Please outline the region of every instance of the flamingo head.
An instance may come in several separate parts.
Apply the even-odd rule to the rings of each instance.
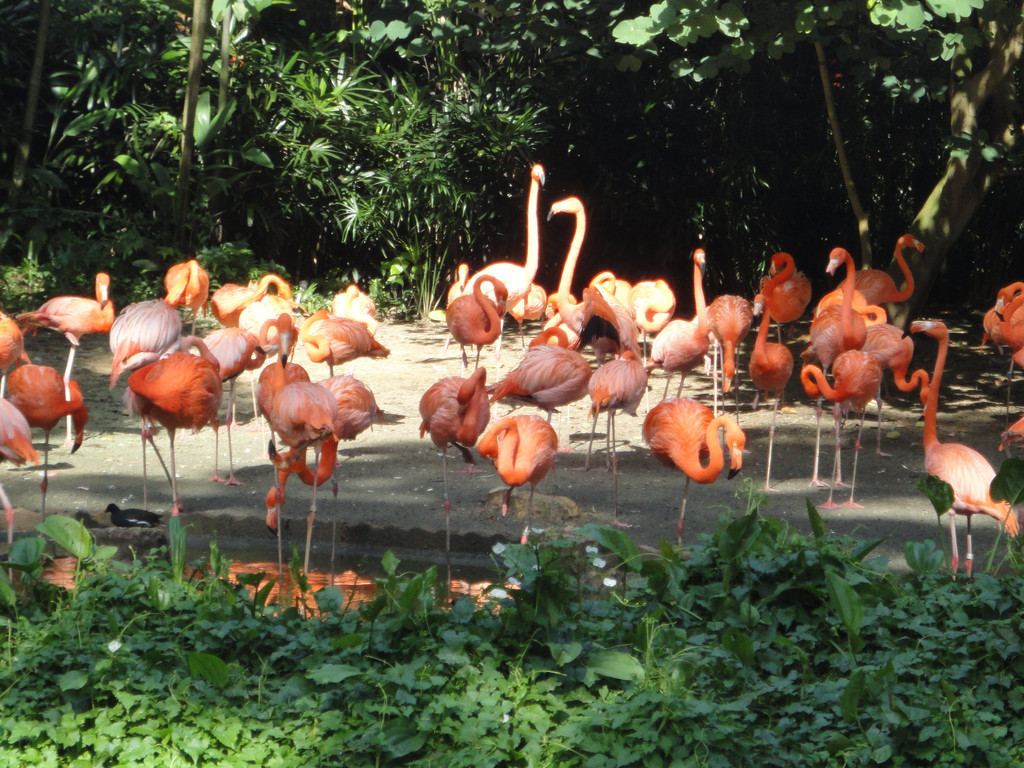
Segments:
[[[837,247],[831,251],[829,261],[826,270],[827,274],[834,275],[840,264],[845,263],[848,259],[852,259],[848,251],[842,248]]]
[[[760,316],[763,310],[764,306],[764,297],[760,292],[753,298],[753,316],[756,317]]]
[[[742,458],[745,448],[746,439],[745,434],[741,428],[734,422],[731,419],[725,422],[725,427],[726,443],[728,447],[730,456],[730,468],[728,476],[731,479],[742,470]]]
[[[920,252],[924,252],[925,248],[924,244],[911,234],[907,233],[900,237],[897,242],[897,249],[901,252],[903,248],[912,247]]]
[[[706,265],[706,254],[703,248],[696,248],[693,253],[693,260],[699,267],[703,276]]]
[[[531,179],[536,182],[542,187],[546,184],[546,176],[544,168],[539,164],[535,164],[531,169]]]
[[[935,320],[919,320],[911,322],[910,333],[915,333],[922,332],[934,338],[948,337],[948,330],[943,322]]]
[[[553,203],[548,215],[549,220],[555,215],[561,213],[568,213],[579,214],[583,212],[583,205],[579,198],[575,197],[570,197]]]

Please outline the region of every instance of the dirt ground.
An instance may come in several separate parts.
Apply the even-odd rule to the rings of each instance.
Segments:
[[[340,550],[377,560],[384,550],[437,553],[444,548],[441,459],[428,437],[420,439],[418,405],[422,393],[439,378],[462,373],[458,345],[442,351],[447,329],[441,324],[383,323],[376,337],[392,351],[386,360],[357,360],[355,375],[371,388],[387,417],[384,424],[341,446],[336,474],[341,488],[335,501],[328,489],[321,489],[314,541],[321,557],[329,550],[333,519]],[[144,506],[138,422],[121,408],[126,376],[111,390],[108,386],[111,358],[106,335],[84,338],[74,369],[91,413],[84,444],[73,456],[63,448],[63,422],[51,435],[48,511],[75,516],[117,538],[103,509],[112,501],[123,507]],[[882,430],[886,457],[876,456],[876,410],[868,410],[855,497],[864,507],[822,511],[833,533],[861,538],[886,537],[878,551],[902,569],[905,542],[947,536],[929,503],[914,487],[923,474],[919,403],[890,386]],[[227,552],[277,549],[265,526],[264,497],[273,479],[259,425],[254,419],[249,379],[244,374],[237,385],[240,426],[233,434],[236,475],[244,484],[231,487],[210,481],[214,463],[214,433],[210,428],[178,440],[178,476],[190,533],[190,555],[201,555],[212,532]],[[998,465],[997,445],[1004,421],[1006,363],[991,348],[979,352],[980,316],[961,312],[947,319],[953,330],[953,344],[942,389],[940,438],[972,445]],[[685,476],[658,463],[641,441],[642,418],[664,391],[664,374],[657,370],[650,379],[649,403],[642,403],[636,419],[623,414],[617,419],[619,519],[639,545],[655,546],[663,536],[673,540]],[[590,426],[583,404],[571,407],[568,425],[556,414],[554,424],[576,452],[559,454],[555,469],[539,487],[529,524],[538,528],[570,531],[584,523],[612,521],[613,477],[604,469],[604,417],[599,418],[593,470],[582,472]],[[815,433],[815,410],[794,373],[779,420],[771,478],[777,491],[768,495],[763,514],[783,518],[801,532],[809,532],[805,501],[824,503],[829,489],[809,488]],[[525,525],[526,489],[515,493],[519,502],[505,519],[497,507],[503,485],[488,461],[478,458],[479,473],[467,474],[451,450],[452,548],[469,556],[486,554],[495,541],[518,541]],[[770,408],[750,409],[754,393],[745,372],[752,334],[741,353],[740,424],[748,436],[743,472],[733,480],[691,486],[685,542],[714,529],[721,513],[744,511],[746,488],[760,489],[764,482]],[[0,479],[16,507],[17,529],[30,531],[39,518],[41,468],[2,466]],[[292,480],[284,513],[284,539],[301,547],[312,489]],[[63,370],[68,345],[57,333],[43,330],[26,337],[26,348],[35,362]],[[149,451],[148,509],[166,513],[171,506],[169,484]],[[983,566],[999,529],[992,520],[978,518],[973,544]],[[708,377],[697,372],[690,377],[683,393],[710,405],[713,391]],[[518,332],[513,324],[504,337],[502,374],[521,358]],[[828,479],[832,469],[831,414],[823,417],[821,475]],[[857,422],[852,418],[844,425],[843,476],[849,480]],[[936,344],[926,337],[919,341],[914,364],[931,370]],[[310,364],[300,346],[296,360],[308,368],[314,380],[328,376],[326,365]],[[806,328],[798,327],[788,343],[796,357],[806,345]],[[489,382],[494,380],[494,353],[484,350]],[[227,469],[227,446],[222,428],[220,467]],[[166,458],[167,435],[159,433],[157,443]],[[492,408],[492,418],[511,410],[500,403]],[[845,501],[849,491],[837,488],[836,501]],[[36,443],[42,457],[42,435],[37,432]]]

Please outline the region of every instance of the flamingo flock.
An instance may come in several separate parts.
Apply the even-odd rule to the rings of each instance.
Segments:
[[[819,417],[823,400],[833,403],[834,437],[833,468],[828,482],[820,480],[817,444],[809,485],[829,487],[821,508],[860,507],[854,496],[865,415],[872,400],[878,403],[878,456],[882,456],[881,405],[887,369],[901,392],[917,393],[924,410],[923,457],[926,471],[951,483],[955,499],[950,518],[953,571],[959,567],[954,516],[967,516],[967,573],[972,568],[971,519],[978,511],[995,519],[1010,536],[1019,533],[1017,513],[987,492],[994,469],[974,448],[938,440],[939,387],[949,347],[947,329],[937,321],[915,321],[908,335],[888,323],[884,305],[908,300],[915,284],[902,250],[924,248],[911,234],[899,238],[894,254],[903,276],[902,287],[878,270],[857,270],[849,252],[837,247],[819,261],[829,276],[846,267],[841,285],[811,309],[811,284],[789,253],[774,253],[756,296],[705,296],[704,276],[709,255],[700,247],[691,253],[692,315],[676,316],[678,301],[668,279],[654,278],[631,285],[608,271],[594,276],[575,300],[570,291],[585,250],[586,210],[577,196],[552,203],[549,215],[570,214],[576,221],[557,287],[550,294],[534,282],[541,261],[538,208],[545,170],[534,165],[528,184],[526,261],[494,263],[475,274],[463,263],[448,293],[447,327],[461,347],[461,375],[444,375],[421,394],[418,431],[439,451],[447,550],[450,554],[452,511],[448,448],[455,447],[470,471],[477,471],[474,453],[490,461],[506,488],[499,511],[507,515],[515,487],[530,486],[529,517],[537,488],[556,466],[572,461],[571,435],[558,436],[551,417],[589,396],[590,433],[586,459],[572,469],[590,471],[599,415],[607,414],[603,468],[608,474],[613,524],[629,524],[619,518],[620,456],[629,441],[617,437],[616,417],[634,419],[652,458],[686,477],[675,533],[682,544],[689,487],[741,471],[746,453],[765,457],[764,492],[773,492],[772,462],[779,420],[795,410],[783,403],[794,374],[794,353],[781,326],[809,318],[810,331],[797,378]],[[16,463],[39,460],[28,436],[33,426],[44,430],[42,504],[45,512],[50,430],[66,415],[75,422],[74,448],[82,444],[88,398],[70,377],[78,339],[85,333],[110,333],[111,389],[128,373],[123,407],[140,418],[144,464],[158,424],[167,430],[170,462],[165,464],[173,516],[193,507],[179,495],[175,439],[178,430],[228,427],[229,475],[222,479],[215,462],[213,480],[239,485],[232,446],[236,380],[245,369],[258,376],[254,408],[270,427],[266,525],[280,537],[286,485],[292,474],[313,488],[306,529],[307,564],[319,488],[335,478],[339,440],[351,440],[383,419],[373,392],[352,375],[334,376],[334,366],[391,354],[375,334],[381,329],[373,302],[354,284],[335,295],[331,311],[305,312],[282,277],[270,274],[248,285],[224,285],[209,296],[209,279],[196,260],[169,269],[166,296],[113,311],[109,275],[96,276],[96,300],[62,296],[12,319],[0,313],[0,358],[7,398],[0,397],[0,414],[17,413],[0,428],[0,457]],[[1003,289],[985,320],[986,340],[1009,347],[1013,362],[1024,365],[1024,282]],[[511,314],[518,324],[545,316],[549,317],[512,366],[496,362],[494,378],[479,363],[483,346],[500,344],[503,315]],[[72,344],[64,373],[28,363],[33,348],[23,333],[36,325],[61,331]],[[770,426],[763,440],[743,429],[738,386],[745,371],[759,397],[771,398]],[[849,486],[842,481],[843,421],[850,412],[859,415]],[[197,315],[209,310],[222,326],[205,337],[183,336],[180,307],[189,309],[194,329]],[[700,369],[714,379],[713,406],[683,395],[688,376]],[[913,367],[914,335],[931,336],[939,345],[934,371]],[[651,374],[660,367],[666,378],[660,401],[647,407]],[[1024,441],[1023,419],[1003,431],[1001,449]],[[718,404],[717,387],[736,394],[734,414]],[[295,343],[300,342],[312,369],[294,362]],[[541,415],[497,412],[524,406],[540,409]],[[14,512],[0,486],[10,529]],[[476,362],[471,367],[464,346],[476,346]],[[833,493],[848,486],[850,496],[840,504]],[[674,397],[668,392],[675,373],[681,374]],[[776,341],[769,340],[772,321],[778,325]],[[328,368],[318,382],[309,372]]]

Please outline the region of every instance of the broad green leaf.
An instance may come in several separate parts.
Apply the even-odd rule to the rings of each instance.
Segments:
[[[828,533],[827,525],[816,507],[809,499],[805,499],[807,512],[814,538],[820,541],[826,537]]]
[[[735,655],[741,662],[745,666],[749,667],[753,666],[754,660],[754,646],[751,636],[739,630],[736,627],[730,626],[723,632],[722,639],[722,644],[724,648]]]
[[[7,605],[12,605],[15,603],[17,596],[12,584],[9,580],[5,569],[0,572],[0,602]]]
[[[404,757],[422,748],[426,741],[425,737],[419,730],[415,723],[404,719],[389,721],[383,727],[384,745],[387,752],[393,757],[399,758]]]
[[[942,565],[945,558],[944,552],[938,548],[933,538],[918,542],[907,542],[904,548],[904,553],[908,566],[914,572],[922,575],[937,572]]]
[[[864,611],[863,600],[853,587],[842,577],[833,571],[827,571],[826,576],[826,585],[832,605],[851,634],[856,635],[863,624],[864,618]]]
[[[320,613],[333,613],[339,611],[344,604],[344,596],[340,588],[333,586],[328,586],[316,592],[314,596]]]
[[[549,642],[548,647],[554,660],[558,666],[562,666],[575,660],[580,654],[583,648],[582,644],[577,641],[563,643]]]
[[[719,550],[723,558],[731,560],[741,556],[756,538],[759,532],[759,520],[756,510],[728,524],[719,539]]]
[[[315,683],[323,685],[339,683],[349,678],[362,674],[362,670],[357,667],[346,664],[324,664],[316,669],[309,671],[306,676]]]
[[[273,162],[267,153],[258,148],[252,147],[246,147],[241,151],[242,156],[247,160],[262,167],[270,169],[274,168]]]
[[[1004,460],[990,486],[991,495],[994,500],[1007,500],[1012,506],[1024,502],[1024,458],[1015,457]]]
[[[93,540],[91,535],[85,527],[79,521],[59,515],[52,515],[36,526],[36,530],[51,538],[58,545],[80,560],[84,560],[91,554],[93,547]]]
[[[217,688],[224,688],[230,680],[230,674],[226,663],[215,655],[197,652],[191,652],[188,657],[189,673],[196,677],[201,677],[205,679]]]
[[[948,511],[953,505],[955,498],[952,486],[935,476],[929,476],[917,481],[916,488],[928,498],[936,512],[940,517]]]
[[[88,677],[86,673],[80,670],[72,670],[65,673],[58,678],[58,685],[62,691],[81,690],[88,682]]]
[[[640,682],[644,680],[645,674],[644,668],[636,658],[623,652],[607,650],[597,650],[590,655],[587,666],[588,671],[607,677],[620,680],[634,682]]]
[[[639,551],[631,538],[622,530],[602,525],[588,524],[581,527],[580,534],[591,537],[613,553],[622,563],[625,567],[634,572],[638,572],[641,567]]]
[[[858,712],[860,700],[866,685],[866,677],[863,671],[859,669],[852,674],[840,699],[840,710],[844,718],[851,721],[856,720]]]
[[[381,562],[383,568],[386,575],[390,576],[394,576],[397,570],[398,565],[400,561],[391,550],[387,550],[384,555]]]

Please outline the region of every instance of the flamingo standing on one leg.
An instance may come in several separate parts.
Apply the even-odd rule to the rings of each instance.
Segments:
[[[88,415],[78,383],[74,380],[70,382],[71,400],[65,400],[63,378],[54,368],[30,364],[21,366],[11,373],[9,384],[9,402],[21,411],[30,426],[41,428],[44,433],[44,473],[41,485],[42,495],[42,516],[46,517],[46,497],[48,485],[48,456],[50,432],[62,418],[71,416],[74,427],[74,441],[71,452],[76,452],[82,443]]]
[[[702,283],[706,258],[704,250],[697,248],[693,254],[693,285],[695,309],[695,317],[689,321],[679,319],[670,321],[660,333],[656,336],[652,345],[651,356],[645,364],[649,371],[656,367],[662,367],[667,373],[663,398],[667,397],[670,381],[674,372],[681,372],[681,377],[676,397],[680,397],[685,379],[689,372],[704,360],[708,352],[710,327],[708,323],[704,293]]]
[[[753,306],[750,301],[740,296],[725,294],[715,298],[707,308],[707,312],[710,329],[717,342],[717,347],[721,349],[722,365],[722,390],[724,395],[729,393],[736,373],[735,358],[737,349],[750,330],[753,322]],[[715,383],[717,395],[717,377]]]
[[[468,283],[465,292],[471,291],[474,284],[487,274],[496,278],[507,288],[506,306],[514,306],[528,296],[539,266],[539,234],[538,217],[539,191],[545,182],[545,173],[542,165],[536,164],[531,168],[527,207],[527,246],[525,263],[497,262],[486,266],[475,274]],[[496,359],[500,365],[500,330],[496,343]]]
[[[1019,520],[1007,501],[994,501],[991,495],[990,486],[995,474],[993,467],[978,451],[959,443],[943,443],[939,441],[937,431],[937,416],[940,385],[949,346],[949,337],[947,327],[941,321],[916,321],[911,324],[910,333],[924,333],[938,341],[938,350],[925,404],[923,440],[926,472],[950,484],[953,490],[954,502],[949,511],[951,544],[951,567],[955,577],[959,563],[954,517],[959,513],[967,517],[967,550],[965,568],[969,577],[972,571],[973,557],[971,533],[971,517],[978,512],[991,516],[1002,524],[1011,537],[1019,534]]]
[[[769,276],[762,278],[760,289],[765,301],[769,315],[778,325],[778,342],[782,343],[781,332],[782,324],[795,321],[803,315],[812,297],[812,287],[810,281],[802,271],[796,271],[793,257],[787,252],[777,252],[772,256]],[[773,280],[779,276],[778,282]]]
[[[501,331],[501,318],[504,314],[508,292],[503,284],[493,275],[485,275],[474,283],[470,292],[455,299],[446,309],[446,323],[451,335],[461,346],[464,376],[468,367],[468,360],[465,349],[467,344],[476,346],[477,352],[474,369],[478,367],[482,345],[495,343]],[[484,295],[483,284],[490,284],[495,301]]]
[[[725,438],[730,454],[730,478],[741,470],[746,437],[734,420],[727,416],[714,416],[711,410],[694,400],[673,398],[661,401],[648,413],[643,426],[643,437],[657,459],[667,466],[674,466],[685,474],[687,478],[677,528],[677,541],[681,546],[689,485],[691,480],[703,484],[713,483],[724,467],[724,457],[719,438],[719,429],[725,429]]]
[[[821,368],[808,364],[801,371],[801,381],[809,397],[819,397],[823,396],[835,404],[835,446],[833,480],[827,502],[821,506],[826,509],[838,506],[832,500],[833,491],[840,478],[839,469],[841,433],[840,410],[844,413],[852,409],[860,414],[860,425],[855,445],[855,454],[850,486],[850,498],[840,506],[861,508],[854,500],[854,488],[866,405],[877,395],[882,375],[881,367],[875,358],[861,350],[849,350],[839,355],[833,362],[832,369],[835,385],[830,385]]]
[[[513,489],[529,482],[531,487],[526,515],[531,515],[535,488],[553,467],[557,453],[558,437],[551,425],[539,416],[531,415],[517,415],[502,418],[492,424],[479,440],[478,451],[484,457],[493,459],[501,480],[509,486],[504,494],[501,509],[502,517],[507,514]],[[528,524],[524,530],[522,544],[526,543]]]
[[[548,295],[544,288],[533,282],[526,298],[507,308],[507,312],[515,319],[519,327],[521,348],[524,352],[526,347],[523,323],[527,320],[536,320],[542,318],[548,305]]]
[[[179,351],[135,371],[128,377],[128,387],[125,393],[125,405],[130,413],[140,415],[144,421],[157,422],[167,429],[170,449],[170,482],[173,502],[172,516],[178,515],[183,507],[177,488],[174,440],[177,429],[187,428],[197,431],[208,423],[217,424],[217,415],[222,399],[222,387],[219,364],[201,339],[191,336],[181,340],[181,350],[187,350],[194,346],[200,352],[199,356]],[[145,430],[145,435],[155,447],[151,430]]]
[[[762,490],[770,492],[774,490],[770,483],[770,475],[777,414],[784,390],[792,374],[794,363],[793,355],[784,344],[767,341],[769,327],[772,317],[767,311],[763,311],[765,304],[763,295],[759,294],[754,299],[754,315],[762,316],[749,364],[749,375],[757,390],[775,394],[769,437],[769,443],[765,484]],[[776,278],[783,277],[781,272]]]
[[[648,335],[660,333],[671,320],[676,307],[675,293],[664,279],[639,281],[630,290],[628,305],[642,334],[643,341],[644,363],[646,360]]]
[[[192,316],[192,331],[194,335],[196,322],[200,310],[209,315],[209,275],[195,258],[172,266],[165,273],[164,284],[167,293],[165,300],[171,307],[188,306]]]
[[[204,340],[210,352],[217,360],[219,365],[221,380],[230,384],[224,422],[227,433],[229,460],[229,477],[225,480],[219,476],[219,429],[215,428],[215,466],[212,481],[224,482],[228,485],[240,485],[233,472],[232,428],[234,423],[235,391],[238,377],[244,370],[253,371],[261,367],[266,358],[266,352],[259,346],[257,336],[239,327],[225,327],[211,332]]]
[[[921,369],[915,370],[908,380],[907,375],[914,350],[913,340],[897,327],[887,323],[867,326],[866,340],[862,350],[875,358],[883,369],[892,370],[897,388],[903,392],[910,392],[921,387],[927,392],[929,378],[927,372]],[[882,396],[880,387],[876,400],[878,408],[878,421],[876,445],[876,455],[887,456],[881,449],[882,425]]]
[[[354,320],[330,316],[327,310],[323,309],[316,312],[305,321],[300,330],[299,337],[304,344],[310,361],[314,363],[326,362],[332,377],[334,367],[361,357],[387,358],[391,352],[374,338],[364,325]]]
[[[9,461],[18,466],[30,460],[38,466],[39,458],[31,440],[31,432],[28,422],[19,410],[6,399],[0,398],[0,462]],[[14,530],[14,509],[0,482],[0,501],[4,507],[6,518],[8,551],[13,544]]]
[[[446,538],[446,553],[450,581],[450,512],[451,506],[448,487],[447,446],[451,445],[460,451],[466,463],[472,465],[474,461],[469,449],[474,445],[490,420],[490,408],[486,391],[486,369],[481,367],[476,369],[468,378],[456,377],[447,377],[440,380],[427,389],[420,400],[419,409],[422,420],[420,427],[420,438],[428,433],[436,447],[441,450]]]
[[[618,479],[615,428],[615,413],[619,410],[636,417],[636,410],[647,388],[648,373],[643,364],[627,350],[621,358],[609,361],[597,368],[590,378],[588,388],[592,404],[590,411],[592,419],[591,435],[584,470],[589,470],[591,451],[598,417],[601,412],[608,413],[607,444],[610,450],[606,455],[606,465],[613,475],[613,521],[617,524]]]
[[[0,398],[5,396],[8,369],[19,360],[25,364],[31,361],[24,350],[22,330],[13,319],[0,311]]]
[[[114,319],[114,307],[109,298],[110,275],[101,271],[95,278],[95,300],[76,296],[63,296],[52,298],[34,311],[17,315],[16,319],[20,326],[32,325],[47,327],[58,331],[66,337],[71,345],[63,378],[65,386],[65,400],[71,398],[70,385],[72,367],[81,336],[91,333],[103,333],[111,330]],[[67,432],[64,447],[69,448],[72,444],[72,422],[69,416],[67,420]]]

